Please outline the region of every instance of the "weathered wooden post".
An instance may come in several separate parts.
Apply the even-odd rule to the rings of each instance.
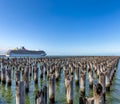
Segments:
[[[35,104],[45,104],[44,101],[44,97],[42,89],[40,90],[42,91],[38,91],[35,98]]]
[[[4,67],[6,71],[7,69],[7,64],[5,62]]]
[[[43,78],[43,72],[44,68],[42,64],[40,67],[40,78]]]
[[[33,71],[34,69],[34,79],[35,83],[38,83],[38,70],[37,66],[35,67],[34,67]]]
[[[72,66],[70,65],[72,64],[69,64],[70,74],[73,75],[74,70]]]
[[[68,78],[70,79],[65,80],[66,82],[66,89],[67,87],[66,92],[67,104],[73,104],[73,77]]]
[[[114,69],[113,67],[114,72],[113,73],[113,77],[114,77],[115,74],[117,69],[116,64],[115,62],[114,65]],[[112,78],[112,79],[113,79],[113,78]]]
[[[59,72],[60,74],[59,69],[60,68],[56,66],[55,69],[55,75],[56,81],[58,81],[60,76]]]
[[[80,72],[79,74],[79,68],[77,66],[75,69],[75,81],[76,85],[79,85],[79,76]]]
[[[27,66],[24,73],[24,82],[25,88],[25,92],[29,92],[29,70]]]
[[[43,89],[44,95],[44,104],[47,104],[47,86],[45,85]]]
[[[47,63],[45,64],[44,65],[44,69],[45,75],[47,75],[47,71],[48,67]]]
[[[53,66],[54,65],[50,64],[50,73],[53,73]]]
[[[106,90],[109,91],[110,91],[110,71],[108,69],[106,72],[105,78],[106,76],[105,80],[106,78]]]
[[[32,66],[30,64],[29,67],[30,76],[32,76]]]
[[[3,63],[1,61],[0,65],[0,69],[4,68],[3,67]]]
[[[102,85],[98,83],[99,84],[93,85],[94,101],[94,104],[106,104],[104,103],[103,90]]]
[[[49,97],[50,103],[54,103],[55,101],[55,75],[54,74],[50,74],[49,77]]]
[[[47,77],[49,77],[50,71],[50,66],[48,66],[47,73]]]
[[[69,74],[69,70],[67,69],[65,69],[64,72],[64,78],[66,78]]]
[[[85,79],[86,76],[86,72],[84,71],[82,72],[81,70],[80,79],[80,91],[84,97],[85,93],[85,81],[86,77]]]
[[[86,104],[84,98],[80,96],[79,100],[79,104]]]
[[[1,80],[1,70],[0,72],[0,82]]]
[[[93,97],[91,98],[87,98],[87,97],[83,99],[83,103],[79,103],[82,104],[96,104],[94,102],[94,98]]]
[[[90,67],[88,71],[89,82],[90,88],[93,88],[93,71]]]
[[[20,80],[20,71],[18,69],[16,72],[16,84],[18,80],[19,82]]]
[[[96,63],[93,63],[93,66],[94,72],[97,72],[97,67]]]
[[[105,78],[105,74],[104,73],[100,73],[99,78],[99,82],[101,85],[103,89],[103,91],[102,89],[103,93],[104,100],[105,102],[106,94],[106,86],[105,81],[106,83]]]
[[[114,67],[114,63],[111,68],[110,79],[111,84],[112,84],[112,80],[114,76],[115,68]]]
[[[7,69],[9,70],[6,70],[7,80],[8,87],[9,86],[11,86],[11,69]]]
[[[24,75],[25,63],[22,67],[22,75]]]
[[[1,75],[1,80],[4,85],[6,82],[6,77],[5,68],[2,68]]]
[[[22,81],[17,81],[16,90],[16,104],[25,104],[25,93],[24,82]]]
[[[97,69],[97,76],[99,77],[100,70],[101,66],[99,65]]]
[[[38,91],[35,98],[35,104],[47,104],[47,87],[45,85],[42,90],[41,88],[41,91]]]

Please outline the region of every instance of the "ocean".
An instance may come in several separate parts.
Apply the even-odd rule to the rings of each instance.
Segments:
[[[0,81],[0,104],[16,104],[16,93],[15,72],[12,71],[12,85],[13,86],[9,87],[7,85],[3,85]],[[106,104],[120,104],[120,60],[118,66],[118,67],[112,82],[111,88],[109,93],[108,91],[106,94]],[[30,91],[29,93],[25,95],[25,104],[34,104],[35,100],[35,96],[37,91],[41,89],[44,84],[48,84],[47,78],[44,75],[43,80],[39,78],[41,77],[39,76],[38,75],[39,81],[38,79],[38,84],[34,84],[33,76],[31,76],[30,79]],[[63,70],[62,73],[61,73],[59,82],[56,82],[55,87],[55,104],[66,104],[66,99],[64,83],[64,79],[63,75],[64,77]],[[79,97],[80,95],[79,91],[79,87],[75,85],[75,80],[74,82],[74,97],[73,104],[79,104]],[[86,96],[88,97],[92,97],[93,95],[93,91],[89,88],[88,79],[88,75],[86,79],[87,80],[86,83]]]

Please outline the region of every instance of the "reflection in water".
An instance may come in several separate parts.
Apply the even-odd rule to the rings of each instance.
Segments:
[[[5,95],[6,91],[5,90],[5,85],[3,83],[1,86],[1,96],[5,99],[6,98]]]
[[[115,76],[112,83],[111,90],[110,88],[111,91],[106,93],[107,97],[107,104],[120,104],[120,62],[119,60],[118,68],[115,74]]]
[[[12,96],[11,87],[7,87],[7,89],[6,93],[7,91],[6,95],[6,99],[7,103],[11,103],[12,99]]]
[[[15,99],[16,92],[15,77],[15,72],[12,71],[12,79],[15,79],[13,80],[12,81],[12,86],[10,87],[6,87],[8,86],[4,85],[0,82],[0,104],[2,103],[3,104],[16,104]],[[106,93],[106,104],[120,104],[120,87],[119,89],[120,85],[120,63],[119,61],[118,69],[115,74],[115,76],[112,83],[111,87],[111,91]],[[30,91],[27,95],[26,93],[25,100],[25,104],[34,104],[34,103],[36,92],[42,88],[45,83],[48,87],[48,81],[47,77],[43,76],[43,79],[40,78],[40,74],[38,74],[38,84],[34,84],[33,75],[32,73],[32,76],[30,78]],[[57,83],[56,81],[55,88],[55,98],[56,104],[66,104],[65,86],[64,83],[64,74],[63,69],[61,72],[60,79]],[[77,86],[74,80],[73,85],[74,94],[73,97],[74,97],[73,102],[75,104],[79,104],[80,93],[79,90],[79,85]],[[85,95],[88,97],[92,97],[93,95],[93,90],[89,88],[89,85],[88,74],[87,72],[86,81],[86,91]],[[94,82],[97,82],[97,77],[94,73],[94,78],[95,78]]]
[[[25,97],[25,104],[30,104],[30,98],[28,94],[26,94]]]
[[[34,84],[34,94],[36,94],[39,89],[38,84]]]

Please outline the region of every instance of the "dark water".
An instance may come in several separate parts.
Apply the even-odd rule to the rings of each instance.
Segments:
[[[15,77],[15,72],[12,72],[12,85],[11,87],[7,87],[7,85],[3,85],[0,81],[0,104],[15,104],[16,102],[16,94]],[[106,104],[120,104],[120,61],[118,67],[118,68],[115,74],[111,87],[111,91],[106,93]],[[45,84],[49,85],[48,84],[47,78],[45,78],[45,75],[43,79],[40,79],[40,75],[39,77],[38,84],[34,84],[33,77],[30,77],[30,91],[29,93],[25,95],[25,104],[34,104],[35,95],[38,90],[41,89],[44,84]],[[56,82],[55,91],[56,89],[55,94],[55,96],[56,104],[66,104],[66,99],[64,83],[64,75],[63,70],[62,70],[59,82]],[[79,104],[79,99],[80,95],[79,91],[79,87],[75,85],[75,80],[74,83],[74,101],[73,99],[74,104]],[[90,88],[89,90],[88,76],[87,75],[86,82],[86,96],[91,97],[93,96],[93,92]],[[94,77],[96,78],[95,81],[97,81],[97,79],[95,75]]]

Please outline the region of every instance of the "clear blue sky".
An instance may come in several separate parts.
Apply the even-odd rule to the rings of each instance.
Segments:
[[[119,54],[120,56],[120,1],[118,0],[0,0],[0,50],[17,47],[24,46],[29,49],[40,49],[45,50],[48,54],[49,55],[89,55],[96,54],[94,55],[113,54]]]

